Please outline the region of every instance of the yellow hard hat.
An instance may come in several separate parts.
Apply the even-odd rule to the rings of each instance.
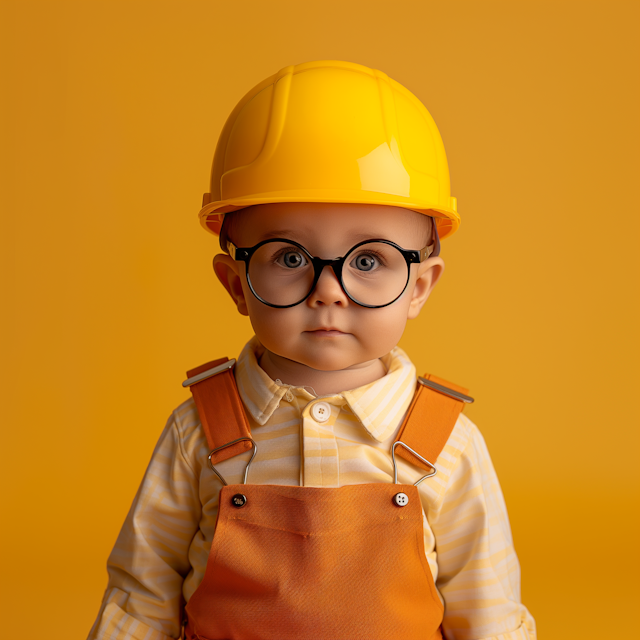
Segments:
[[[459,227],[456,199],[450,196],[449,171],[441,136],[429,112],[411,92],[382,72],[358,64],[339,61],[314,61],[285,68],[257,85],[242,98],[230,115],[221,133],[214,156],[210,192],[205,194],[199,215],[202,226],[218,235],[225,213],[258,204],[284,202],[357,203],[389,205],[410,209],[435,217],[440,238],[450,235]]]

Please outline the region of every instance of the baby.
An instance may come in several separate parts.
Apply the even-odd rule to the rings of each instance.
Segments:
[[[503,497],[482,436],[460,410],[471,399],[463,388],[430,375],[419,379],[410,358],[397,346],[408,319],[417,317],[444,270],[439,243],[459,226],[443,145],[433,119],[414,95],[379,71],[343,61],[318,61],[285,68],[250,91],[233,110],[221,134],[214,158],[211,188],[200,214],[203,227],[219,235],[223,252],[214,258],[214,271],[242,315],[248,315],[255,333],[236,361],[223,358],[190,370],[185,384],[194,393],[169,418],[108,563],[109,584],[90,639],[245,639],[408,639],[521,640],[536,638],[533,618],[520,602],[519,571]]]

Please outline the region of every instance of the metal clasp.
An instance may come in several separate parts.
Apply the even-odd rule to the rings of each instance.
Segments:
[[[208,457],[209,466],[222,482],[224,486],[228,486],[228,484],[211,462],[211,457],[217,452],[230,446],[242,441],[251,441],[253,448],[253,453],[246,466],[244,474],[243,484],[247,484],[247,480],[249,467],[257,452],[257,444],[250,437],[242,437],[219,447],[211,451]]]
[[[474,402],[474,398],[471,397],[449,388],[439,384],[431,380],[428,380],[422,377],[418,377],[418,382],[423,385],[436,391],[452,398],[470,404]]]
[[[420,455],[410,447],[401,441],[395,441],[392,447],[392,457],[394,473],[394,484],[399,484],[397,478],[397,465],[395,457],[395,449],[397,445],[401,445],[410,452],[422,461],[430,466],[433,470],[433,472],[426,475],[419,479],[413,486],[417,486],[424,480],[437,474],[437,470],[433,464]]]
[[[236,361],[234,358],[224,363],[213,368],[200,373],[183,381],[182,386],[186,388],[201,381],[230,369],[235,365]]]

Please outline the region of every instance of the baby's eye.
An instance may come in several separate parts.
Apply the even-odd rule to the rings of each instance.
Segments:
[[[285,267],[290,269],[294,269],[298,268],[307,264],[307,260],[305,255],[298,251],[287,251],[282,253],[277,259],[276,262]]]
[[[380,266],[380,262],[374,255],[367,253],[362,253],[355,257],[351,262],[350,266],[360,271],[370,271]]]

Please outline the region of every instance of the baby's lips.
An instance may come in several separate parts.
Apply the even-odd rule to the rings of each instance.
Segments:
[[[326,328],[319,328],[317,329],[310,330],[306,332],[312,334],[319,336],[327,335],[332,336],[351,335],[349,333],[335,328],[328,329]]]

